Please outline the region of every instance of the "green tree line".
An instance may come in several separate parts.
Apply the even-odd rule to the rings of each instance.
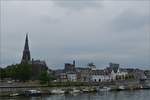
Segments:
[[[32,64],[24,63],[20,63],[22,64],[10,65],[5,68],[0,68],[0,76],[1,80],[5,79],[6,78],[11,78],[13,80],[25,81],[30,80],[32,79],[33,81],[32,76]],[[40,74],[39,72],[40,75],[38,77],[38,81],[39,79],[41,83],[43,84],[50,83],[48,82],[52,81],[57,79],[52,75],[49,74],[47,70],[41,70]]]
[[[25,81],[30,79],[32,75],[32,65],[27,63],[21,63],[23,64],[10,65],[5,68],[0,68],[0,77],[2,81],[4,78],[10,78],[16,80]]]

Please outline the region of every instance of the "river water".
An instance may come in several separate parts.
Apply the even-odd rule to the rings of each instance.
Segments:
[[[9,98],[5,97],[6,98],[0,98],[0,100],[150,100],[150,90],[138,90],[134,91],[120,91],[116,92],[112,91],[113,92],[108,92],[92,93],[84,93],[80,94],[68,95],[70,94],[66,95],[54,95],[39,97],[13,97]]]

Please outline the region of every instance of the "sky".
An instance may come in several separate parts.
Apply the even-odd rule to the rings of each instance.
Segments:
[[[32,58],[36,59],[45,60],[49,68],[53,69],[64,68],[64,63],[70,63],[74,60],[76,61],[76,65],[84,67],[87,63],[92,62],[99,68],[105,68],[111,62],[118,63],[124,67],[143,68],[150,69],[150,0],[25,0],[1,0],[0,3],[0,19],[0,67],[6,66],[12,64],[20,63],[24,46],[25,38],[26,33],[29,32],[29,45]]]

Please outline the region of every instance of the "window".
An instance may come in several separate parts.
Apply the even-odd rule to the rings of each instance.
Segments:
[[[99,82],[101,82],[101,79],[99,79]]]

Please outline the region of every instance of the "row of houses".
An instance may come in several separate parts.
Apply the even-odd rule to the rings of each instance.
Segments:
[[[116,80],[124,80],[128,78],[132,78],[136,76],[132,75],[131,74],[128,70],[130,69],[126,69],[120,68],[119,64],[113,63],[109,63],[109,67],[107,67],[104,69],[97,69],[95,65],[93,63],[89,63],[88,66],[84,67],[75,67],[75,61],[73,61],[73,64],[67,63],[65,64],[64,69],[54,70],[53,72],[53,76],[54,74],[57,78],[57,81],[64,82],[68,81],[72,81],[76,82],[74,81],[87,82],[108,82]]]

